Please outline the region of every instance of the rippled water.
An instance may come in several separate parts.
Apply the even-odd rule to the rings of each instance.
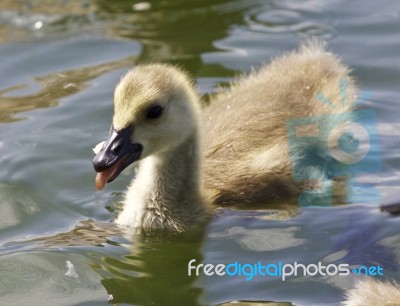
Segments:
[[[400,133],[398,88],[400,67],[400,4],[396,1],[230,1],[184,1],[178,0],[142,2],[126,1],[13,1],[3,0],[0,7],[0,305],[105,305],[109,302],[142,305],[213,305],[234,300],[287,302],[296,305],[338,305],[346,288],[351,288],[354,277],[296,277],[283,282],[276,278],[257,277],[250,281],[240,277],[187,277],[187,262],[192,259],[206,263],[298,261],[305,264],[319,261],[367,265],[380,264],[385,268],[385,275],[399,280],[400,240],[400,219],[378,212],[377,203],[323,208],[299,208],[286,201],[279,202],[280,209],[254,211],[220,210],[203,235],[187,235],[173,239],[139,239],[132,243],[111,223],[131,174],[123,176],[101,193],[95,191],[91,148],[106,136],[111,117],[113,86],[132,65],[149,61],[162,61],[181,64],[196,78],[201,93],[211,93],[243,71],[248,71],[275,56],[296,47],[300,41],[312,35],[326,38],[332,51],[339,54],[352,69],[362,88],[372,93],[367,106],[376,111],[383,164],[382,171],[361,176],[359,180],[378,186],[383,202],[398,200],[399,146]],[[368,194],[364,194],[364,202],[371,202]]]

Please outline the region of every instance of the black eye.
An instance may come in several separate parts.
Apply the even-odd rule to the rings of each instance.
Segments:
[[[148,119],[156,119],[160,117],[163,111],[163,106],[159,105],[153,105],[147,110],[146,117]]]

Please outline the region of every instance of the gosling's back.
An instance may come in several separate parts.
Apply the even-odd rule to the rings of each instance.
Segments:
[[[304,188],[304,182],[295,182],[292,178],[292,162],[297,162],[290,159],[287,127],[286,124],[288,119],[321,115],[347,111],[352,108],[355,95],[353,82],[348,75],[349,71],[334,54],[326,51],[321,43],[310,42],[303,45],[297,50],[274,60],[269,64],[232,84],[230,89],[217,95],[203,112],[203,146],[204,168],[204,186],[211,201],[220,204],[235,202],[260,202],[272,197],[294,194]],[[340,89],[339,80],[347,80],[348,84],[345,99],[346,103],[342,107],[343,93]],[[318,98],[321,93],[336,106],[336,110]],[[308,148],[298,148],[299,151]]]

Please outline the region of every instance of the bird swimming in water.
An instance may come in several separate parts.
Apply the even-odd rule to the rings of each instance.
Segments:
[[[130,164],[135,163],[139,168],[126,193],[123,209],[116,221],[120,225],[148,230],[159,229],[180,233],[203,223],[208,217],[211,206],[265,203],[270,199],[297,194],[311,183],[293,180],[292,167],[299,167],[311,177],[316,173],[326,173],[331,158],[319,149],[324,145],[319,140],[306,143],[290,148],[286,123],[288,119],[327,115],[351,110],[356,97],[356,90],[348,69],[337,56],[327,51],[321,42],[310,41],[301,45],[299,49],[278,58],[234,82],[229,88],[215,95],[207,106],[202,107],[201,100],[188,75],[179,68],[166,64],[157,64],[138,65],[122,77],[114,92],[114,112],[110,134],[106,141],[98,145],[93,163],[96,173],[96,186],[99,190],[115,179]],[[348,84],[345,98],[338,85],[339,80],[346,80]],[[322,93],[335,107],[322,103],[318,98],[318,93]],[[302,163],[308,155],[319,160],[316,164]],[[302,132],[313,133],[313,127],[306,127]]]

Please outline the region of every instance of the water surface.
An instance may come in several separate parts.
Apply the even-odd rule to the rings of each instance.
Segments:
[[[400,4],[396,1],[258,1],[186,1],[176,0],[143,2],[121,1],[22,1],[3,1],[0,5],[0,253],[0,305],[49,305],[94,305],[106,305],[110,303],[141,305],[214,305],[235,300],[288,302],[297,305],[338,305],[346,289],[352,286],[355,277],[295,277],[283,282],[277,278],[254,277],[250,282],[241,277],[187,277],[187,262],[192,259],[206,263],[297,261],[306,264],[320,261],[364,265],[381,264],[385,269],[385,276],[399,280],[400,238],[400,219],[378,212],[378,201],[364,194],[364,202],[334,207],[298,207],[285,200],[278,203],[280,208],[258,211],[220,210],[202,235],[190,235],[171,239],[139,239],[132,244],[112,223],[124,190],[132,174],[128,171],[102,192],[95,192],[91,148],[106,137],[111,118],[113,88],[123,73],[136,64],[154,61],[176,63],[188,70],[197,81],[199,91],[204,94],[212,93],[242,72],[247,72],[276,56],[294,48],[307,37],[318,36],[328,41],[330,50],[340,55],[345,63],[350,66],[362,89],[372,92],[366,106],[376,111],[383,164],[383,171],[362,175],[359,179],[377,187],[383,201],[397,201],[398,188],[400,127],[398,105],[400,30]]]

